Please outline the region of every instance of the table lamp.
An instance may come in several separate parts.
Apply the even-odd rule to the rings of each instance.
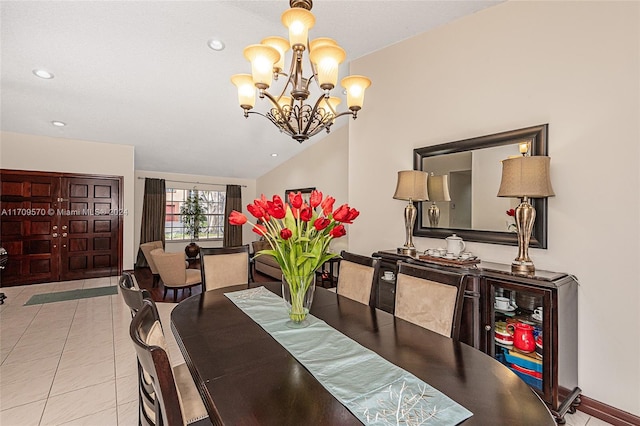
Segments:
[[[535,267],[528,254],[528,249],[536,214],[535,210],[529,202],[529,198],[543,198],[555,195],[552,188],[550,178],[550,156],[528,156],[524,155],[514,158],[509,158],[502,161],[502,176],[498,197],[512,197],[521,198],[521,203],[515,210],[515,218],[517,229],[518,245],[519,249],[517,258],[512,262],[512,272],[529,275],[535,273]]]
[[[428,198],[432,203],[428,210],[428,215],[430,226],[434,228],[438,226],[440,215],[440,211],[436,203],[437,202],[451,201],[449,193],[448,182],[448,175],[441,175],[435,176],[432,172],[428,179],[427,183],[428,191]]]
[[[397,253],[406,255],[415,256],[417,252],[412,240],[412,232],[416,217],[416,208],[412,201],[428,201],[427,184],[427,180],[428,176],[426,172],[415,170],[398,171],[398,176],[396,190],[393,198],[408,201],[404,211],[406,240],[404,246],[397,249]]]

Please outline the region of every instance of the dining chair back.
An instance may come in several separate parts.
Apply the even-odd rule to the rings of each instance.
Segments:
[[[153,278],[152,287],[157,287],[160,278],[158,270],[153,258],[151,255],[151,251],[158,249],[163,249],[163,245],[162,241],[152,241],[141,244],[140,247],[147,262],[151,271]]]
[[[154,408],[155,404],[155,393],[150,376],[144,372],[139,362],[137,362],[138,372],[139,420],[139,425],[155,425],[155,419]],[[141,308],[145,298],[151,299],[150,293],[144,289],[140,289],[134,275],[128,272],[124,272],[119,280],[119,287],[124,301],[130,309],[132,319]]]
[[[249,245],[229,247],[200,248],[201,272],[201,280],[203,284],[203,291],[207,291],[235,285],[249,284],[249,269],[250,265],[249,258]]]
[[[147,290],[139,288],[137,281],[133,273],[127,272],[123,272],[119,280],[119,288],[124,301],[130,309],[132,317],[135,315],[142,305],[142,302],[145,297],[151,298],[150,294]]]
[[[342,251],[336,290],[338,294],[367,305],[373,306],[375,293],[375,283],[378,279],[379,267],[378,259],[348,252]]]
[[[459,336],[463,304],[465,275],[425,267],[418,265],[406,263],[401,261],[398,265],[398,269],[396,285],[395,316],[445,336],[458,340]]]
[[[163,299],[166,298],[167,290],[172,288],[173,292],[173,300],[175,303],[177,296],[177,290],[189,288],[191,294],[191,287],[201,284],[200,270],[194,269],[188,269],[187,266],[184,253],[180,252],[172,253],[167,253],[160,249],[151,250],[151,256],[155,263],[164,286],[164,292]]]
[[[156,396],[154,406],[153,417],[156,425],[170,426],[191,424],[206,419],[208,415],[194,382],[186,365],[182,364],[172,368],[166,341],[159,315],[155,303],[150,299],[144,299],[142,306],[131,322],[130,329],[130,336],[133,342],[139,362],[144,372],[149,375]]]

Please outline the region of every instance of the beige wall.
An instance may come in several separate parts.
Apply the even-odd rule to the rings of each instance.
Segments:
[[[261,177],[257,181],[257,196],[264,194],[270,199],[275,193],[283,197],[285,190],[298,188],[315,187],[326,195],[333,196],[336,200],[336,207],[348,201],[348,129],[346,125],[341,128],[332,130],[330,134],[301,153]],[[350,232],[348,228],[346,236],[332,241],[330,250],[337,252],[348,248],[348,237]],[[297,143],[293,139],[290,143]]]
[[[99,143],[87,141],[3,132],[0,135],[0,167],[9,169],[108,175],[123,176],[123,192],[124,208],[129,213],[124,215],[123,246],[123,269],[131,269],[133,265],[133,243],[134,225],[133,221],[134,201],[134,146]]]
[[[226,184],[244,185],[241,191],[242,195],[242,200],[243,212],[246,212],[246,205],[254,199],[256,188],[255,180],[251,179],[243,179],[169,173],[164,173],[149,171],[136,170],[135,175],[135,226],[136,234],[134,237],[135,257],[139,245],[144,195],[144,178],[154,178],[165,179],[167,188],[190,189],[195,188],[205,190],[225,190]],[[188,242],[167,242],[165,248],[167,252],[176,252],[183,251]],[[248,225],[243,228],[243,243],[247,244],[254,240],[252,231]],[[203,241],[198,241],[198,245],[204,247],[218,247],[222,246],[222,241]]]
[[[404,242],[402,213],[405,202],[392,200],[397,170],[412,169],[412,150],[417,147],[437,144],[549,122],[549,149],[555,197],[549,200],[549,250],[534,249],[529,252],[538,268],[573,273],[579,278],[579,385],[587,396],[640,416],[640,338],[640,290],[637,267],[640,260],[640,219],[639,48],[640,2],[538,2],[516,1],[503,3],[352,62],[351,73],[368,75],[374,81],[366,96],[365,107],[357,120],[349,126],[349,202],[364,212],[351,228],[350,249],[365,253],[380,249],[393,249]],[[515,247],[469,243],[468,248],[486,260],[508,263],[518,254]],[[420,250],[442,244],[438,240],[419,238],[414,242]]]

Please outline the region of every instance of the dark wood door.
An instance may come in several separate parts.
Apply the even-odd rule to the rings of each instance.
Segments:
[[[119,182],[115,179],[103,179],[76,177],[64,177],[61,182],[61,206],[64,213],[60,215],[60,234],[61,260],[60,270],[61,280],[97,277],[114,275],[118,273],[119,248],[119,224],[123,213],[119,207]]]
[[[59,178],[54,176],[6,173],[3,171],[1,177],[0,243],[7,251],[9,256],[7,265],[1,276],[3,286],[38,282],[57,281],[59,276],[59,248],[55,236],[58,230],[58,219],[55,213],[59,191]]]
[[[3,271],[1,285],[6,286],[107,276],[119,274],[121,270],[122,236],[122,225],[121,196],[122,178],[110,177],[2,170],[1,177],[0,210],[2,215],[0,219],[0,244],[9,252],[8,267]]]

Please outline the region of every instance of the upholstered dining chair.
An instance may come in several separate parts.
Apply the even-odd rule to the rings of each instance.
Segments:
[[[153,279],[152,287],[157,287],[160,278],[159,275],[158,270],[153,259],[151,255],[151,251],[158,249],[163,249],[163,245],[162,241],[154,241],[141,244],[140,247],[152,273]]]
[[[249,257],[249,246],[245,245],[232,247],[200,248],[201,272],[201,280],[203,284],[203,291],[207,291],[235,285],[249,284],[249,270],[250,266]]]
[[[177,298],[177,289],[183,290],[188,288],[190,293],[192,287],[201,284],[201,278],[200,271],[196,269],[187,269],[184,253],[180,252],[172,253],[167,253],[160,249],[151,250],[151,255],[158,270],[161,279],[164,285],[164,292],[163,299],[166,298],[167,290],[172,288],[173,292],[173,301],[175,302]]]
[[[139,425],[155,425],[155,415],[154,411],[155,401],[155,394],[151,377],[145,373],[138,360],[137,362],[138,372],[139,419]],[[119,288],[123,298],[130,310],[132,319],[141,308],[145,298],[151,299],[150,293],[144,289],[140,289],[134,275],[128,272],[124,272],[119,280]]]
[[[336,290],[338,294],[367,305],[373,306],[375,293],[374,284],[378,278],[379,268],[379,263],[377,258],[370,257],[343,251],[342,251]]]
[[[130,336],[133,342],[139,362],[144,372],[149,375],[156,396],[153,414],[154,424],[168,426],[198,424],[210,424],[207,412],[196,386],[186,364],[181,364],[172,368],[166,341],[159,315],[154,302],[150,299],[144,299],[142,306],[131,322],[130,329]]]
[[[396,284],[395,307],[395,316],[445,336],[458,340],[459,336],[464,294],[464,283],[465,275],[438,270],[399,261]]]

